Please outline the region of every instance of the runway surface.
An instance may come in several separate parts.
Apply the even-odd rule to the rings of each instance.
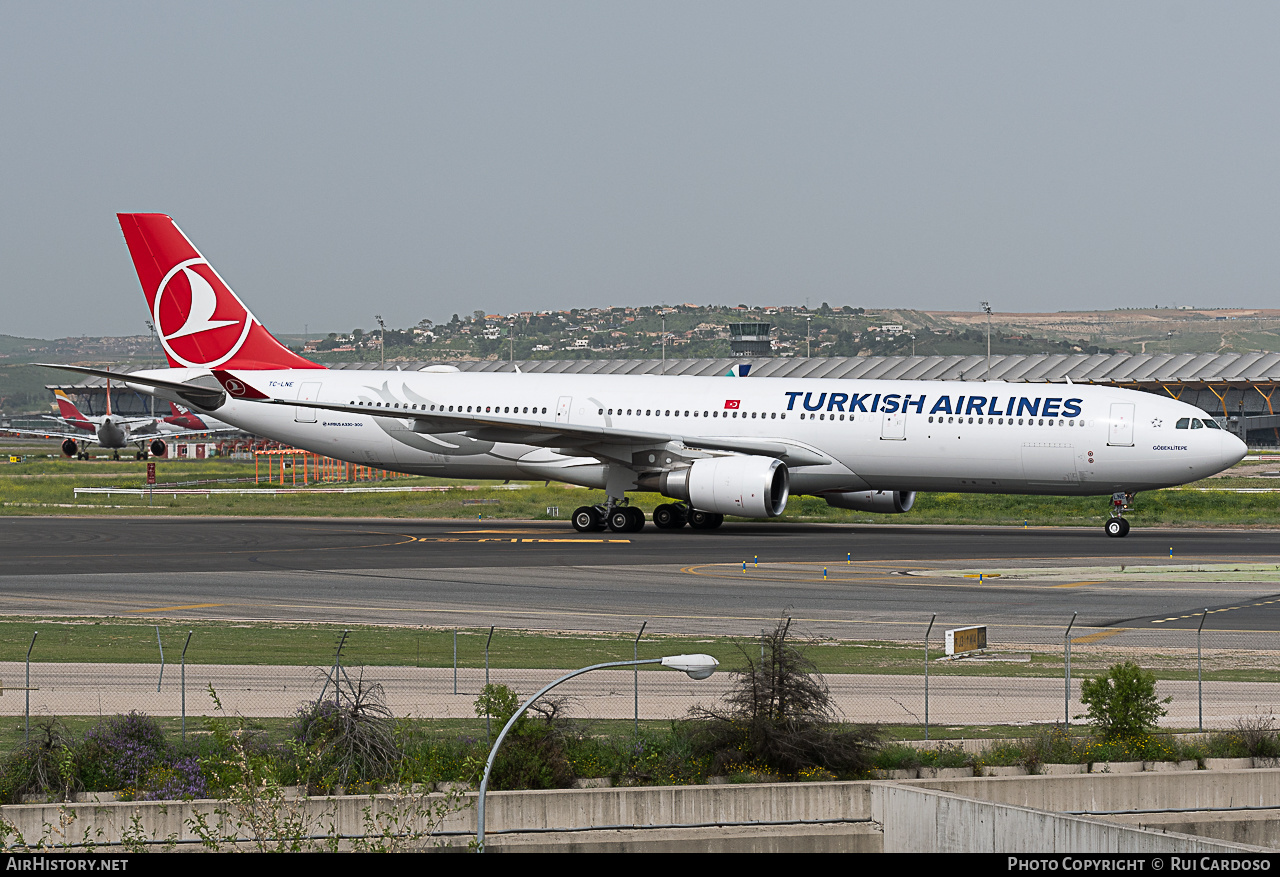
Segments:
[[[1078,612],[1073,635],[1124,630],[1184,643],[1207,608],[1206,630],[1234,630],[1241,648],[1275,648],[1272,632],[1280,629],[1280,531],[1134,529],[1126,539],[1108,539],[1099,529],[733,524],[714,532],[658,531],[651,526],[637,534],[577,534],[567,524],[396,520],[217,518],[32,518],[6,518],[0,529],[0,614],[115,615],[167,618],[220,618],[633,631],[646,619],[654,633],[751,634],[785,614],[795,616],[811,634],[855,638],[918,640],[931,615],[938,612],[937,629],[978,622],[993,626],[1010,642],[1059,642],[1068,620]]]

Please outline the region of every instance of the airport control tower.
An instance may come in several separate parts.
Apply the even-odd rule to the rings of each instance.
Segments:
[[[771,355],[771,324],[753,323],[736,323],[730,325],[730,342],[732,355],[736,357],[766,357]]]

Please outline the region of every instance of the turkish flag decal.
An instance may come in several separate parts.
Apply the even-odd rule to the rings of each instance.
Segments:
[[[740,400],[726,400],[724,406],[724,410],[736,410],[740,408]]]

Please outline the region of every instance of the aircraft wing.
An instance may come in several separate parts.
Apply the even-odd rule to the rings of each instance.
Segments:
[[[67,432],[55,430],[34,430],[6,427],[0,431],[25,436],[45,438],[71,439],[80,444],[98,444],[99,440],[96,433],[78,432]]]
[[[85,374],[109,379],[120,383],[166,390],[191,403],[205,410],[214,410],[225,403],[226,393],[219,387],[209,387],[198,384],[139,377],[103,369],[59,364],[36,363],[36,365],[79,374]]]
[[[833,460],[814,449],[786,440],[704,436],[678,433],[661,433],[600,426],[589,426],[508,416],[379,407],[372,403],[354,404],[311,402],[300,405],[298,401],[272,398],[250,386],[242,379],[216,369],[213,373],[229,394],[235,398],[282,406],[299,407],[414,421],[414,432],[426,434],[465,433],[479,439],[537,446],[578,448],[588,455],[600,456],[597,449],[602,446],[662,447],[674,442],[693,449],[727,451],[779,458],[792,467],[829,464]]]
[[[229,427],[220,429],[186,430],[174,432],[149,432],[144,435],[134,435],[145,440],[159,439],[163,441],[168,441],[190,437],[223,435],[242,432],[239,428]]]

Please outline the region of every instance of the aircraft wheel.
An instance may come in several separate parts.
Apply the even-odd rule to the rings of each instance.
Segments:
[[[686,523],[684,516],[680,514],[677,508],[670,504],[661,504],[655,508],[652,516],[653,522],[659,529],[678,529]]]
[[[1122,527],[1122,531],[1121,536],[1127,536],[1130,530],[1130,523],[1127,519],[1121,518]]]
[[[594,507],[584,506],[575,510],[572,516],[572,524],[577,532],[594,532],[600,529],[603,522],[599,513]]]
[[[628,507],[622,507],[613,509],[608,519],[608,528],[612,531],[618,533],[636,532],[643,527],[644,521],[643,513],[639,510]]]
[[[629,532],[639,532],[644,528],[646,521],[646,517],[643,511],[637,507],[629,507],[628,509],[632,522]]]
[[[697,510],[691,510],[688,514],[688,524],[692,530],[710,530],[719,526],[724,517],[710,513]]]
[[[1123,537],[1129,532],[1129,524],[1124,518],[1110,518],[1104,526],[1105,531],[1109,537]]]

